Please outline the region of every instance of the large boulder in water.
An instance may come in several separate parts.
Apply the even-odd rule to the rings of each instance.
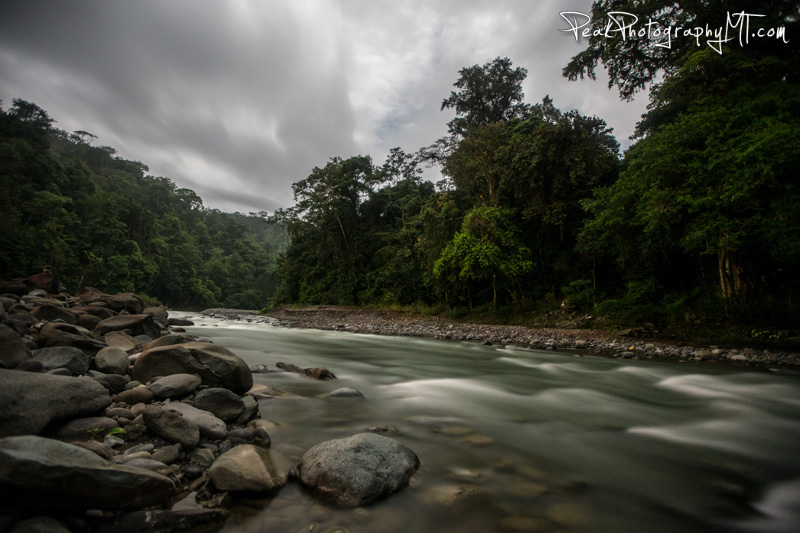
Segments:
[[[279,491],[285,484],[285,479],[278,472],[271,459],[270,452],[254,445],[244,444],[233,448],[216,459],[209,469],[208,474],[214,485],[219,491],[268,493]]]
[[[156,377],[177,374],[197,374],[202,380],[203,384],[212,387],[220,387],[228,389],[238,394],[245,394],[253,385],[252,375],[248,366],[244,361],[232,352],[221,346],[205,342],[190,342],[181,344],[153,348],[142,353],[133,366],[132,379],[145,383]]]
[[[393,439],[371,433],[361,433],[348,438],[328,441],[319,444],[308,450],[303,456],[300,464],[295,468],[293,475],[322,499],[333,504],[350,507],[357,506],[375,501],[406,486],[420,464],[418,457],[411,449]]]
[[[69,509],[80,508],[112,510],[133,510],[166,503],[175,493],[175,485],[169,478],[143,469],[113,464],[84,448],[56,440],[30,435],[5,438],[0,440],[0,490],[4,495],[4,505],[35,507],[37,511],[44,509]]]
[[[58,376],[0,369],[0,437],[29,434],[38,434],[53,422],[85,416],[90,416],[102,411],[111,404],[111,398],[107,388],[90,378]]]

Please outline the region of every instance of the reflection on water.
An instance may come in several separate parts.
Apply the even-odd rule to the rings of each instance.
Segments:
[[[797,376],[719,366],[626,361],[590,356],[414,338],[386,337],[225,322],[198,316],[188,332],[226,346],[251,364],[264,364],[272,368],[280,361],[304,367],[327,366],[339,379],[321,382],[290,373],[255,374],[254,381],[300,396],[259,401],[262,417],[274,421],[272,453],[285,471],[298,462],[304,451],[321,441],[349,436],[373,426],[386,426],[390,435],[415,450],[423,465],[409,487],[383,501],[360,509],[333,509],[317,502],[292,483],[272,499],[243,501],[233,509],[235,515],[220,531],[452,531],[637,531],[800,531],[800,381]],[[333,399],[320,397],[339,386],[359,389],[367,399]]]

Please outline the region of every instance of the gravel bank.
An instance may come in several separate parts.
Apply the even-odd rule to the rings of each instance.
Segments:
[[[203,314],[231,320],[245,320],[253,322],[267,322],[289,327],[322,329],[385,335],[410,336],[520,346],[549,350],[574,350],[578,353],[588,353],[630,359],[667,359],[696,362],[721,362],[751,366],[800,366],[800,354],[747,348],[736,349],[692,346],[664,341],[624,337],[597,330],[583,329],[534,328],[518,326],[492,325],[455,322],[439,317],[425,317],[390,311],[377,311],[331,306],[315,306],[301,309],[272,309],[262,316],[256,311],[221,309],[208,309]]]

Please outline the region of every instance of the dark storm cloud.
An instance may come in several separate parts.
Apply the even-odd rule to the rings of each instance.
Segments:
[[[7,107],[15,96],[38,103],[59,121],[57,126],[69,130],[83,129],[100,136],[97,142],[117,148],[121,156],[146,162],[153,174],[169,176],[178,186],[195,189],[209,207],[242,212],[269,210],[292,204],[290,185],[333,157],[370,153],[379,164],[394,145],[412,152],[442,136],[452,115],[439,110],[461,68],[506,56],[530,71],[524,89],[531,103],[550,93],[558,107],[599,115],[615,127],[621,140],[628,136],[643,108],[622,103],[600,83],[569,83],[560,76],[561,68],[582,47],[556,29],[564,25],[559,10],[587,10],[591,2],[467,1],[422,2],[354,1],[221,1],[153,0],[132,2],[28,0],[5,2],[0,23],[0,95]]]

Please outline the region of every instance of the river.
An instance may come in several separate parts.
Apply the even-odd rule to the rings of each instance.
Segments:
[[[377,503],[359,509],[337,509],[320,504],[293,482],[272,498],[238,501],[231,518],[219,531],[357,532],[464,531],[688,532],[800,532],[800,374],[719,365],[623,360],[588,355],[415,338],[377,336],[226,321],[185,313],[170,313],[174,316],[191,316],[196,323],[187,332],[225,346],[250,363],[274,368],[277,362],[330,369],[339,379],[319,382],[297,374],[280,372],[254,374],[254,380],[296,396],[260,400],[261,417],[273,422],[271,455],[284,472],[297,463],[305,450],[324,440],[346,437],[376,426],[391,428],[386,434],[415,450],[422,463],[410,486]],[[352,387],[364,393],[365,399],[321,397],[339,387]]]

